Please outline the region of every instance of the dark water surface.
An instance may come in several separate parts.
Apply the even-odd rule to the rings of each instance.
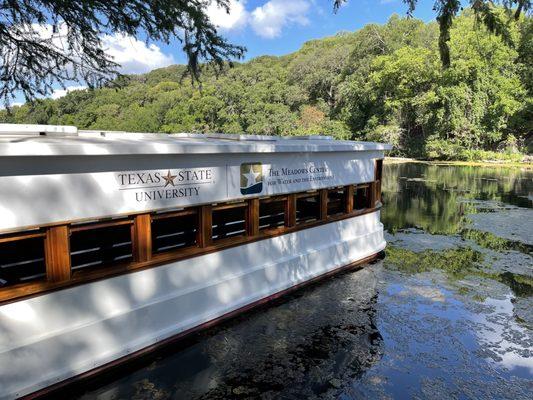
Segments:
[[[385,166],[383,219],[389,244],[386,258],[355,272],[345,273],[303,290],[272,305],[247,314],[199,335],[111,381],[92,385],[81,397],[85,399],[385,399],[532,399],[533,388],[533,170],[445,166],[407,163]]]

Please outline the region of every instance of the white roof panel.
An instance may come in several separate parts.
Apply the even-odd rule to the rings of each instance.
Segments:
[[[284,137],[261,135],[204,134],[184,133],[169,134],[116,132],[112,131],[85,131],[72,127],[32,125],[0,124],[0,156],[109,155],[146,154],[192,154],[242,153],[299,152],[310,152],[390,150],[391,146],[387,144],[368,142],[344,141],[336,140],[326,136],[306,136]]]

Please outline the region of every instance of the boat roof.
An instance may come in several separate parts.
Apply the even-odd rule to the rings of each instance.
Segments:
[[[316,135],[306,136],[280,136],[210,133],[206,134],[188,133],[134,133],[114,131],[86,130],[79,130],[74,126],[7,124],[0,124],[0,156],[50,156],[83,155],[182,154],[250,153],[297,152],[333,152],[378,151],[390,150],[392,146],[382,143],[336,140],[329,136]]]

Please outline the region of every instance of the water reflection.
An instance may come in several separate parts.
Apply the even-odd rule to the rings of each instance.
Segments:
[[[532,208],[533,204],[533,172],[516,169],[429,165],[422,163],[403,163],[384,165],[383,190],[385,207],[382,213],[382,219],[389,232],[411,227],[418,227],[429,233],[455,234],[463,228],[465,214],[483,211],[475,207],[490,201],[515,206]],[[486,208],[492,211],[492,206]]]
[[[533,172],[517,169],[440,166],[417,163],[385,165],[383,186],[384,204],[382,219],[387,230],[387,258],[358,272],[347,273],[306,289],[273,305],[248,314],[200,335],[118,377],[86,387],[82,399],[287,399],[337,398],[341,399],[424,398],[529,399],[533,384],[533,260],[531,255],[533,232]]]

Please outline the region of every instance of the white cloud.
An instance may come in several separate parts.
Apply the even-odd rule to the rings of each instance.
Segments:
[[[67,93],[78,90],[82,90],[87,89],[87,86],[82,85],[78,85],[76,86],[68,86],[64,89],[55,89],[51,95],[52,100],[53,99],[57,99],[66,95]]]
[[[9,105],[9,107],[12,107],[21,106],[25,104],[24,102],[20,102],[14,101],[16,102],[11,102]],[[6,108],[4,104],[5,103],[0,103],[0,110],[5,110]]]
[[[127,74],[146,73],[153,69],[167,66],[176,63],[171,55],[164,54],[162,50],[155,44],[148,44],[133,37],[117,34],[110,35],[106,34],[101,37],[103,47],[105,51],[116,63],[120,64],[120,72]],[[55,28],[50,24],[32,24],[30,29],[21,29],[18,36],[22,38],[34,40],[39,39],[45,41],[45,44],[51,47],[55,50],[67,54],[71,53],[67,38],[68,34],[68,26],[64,23],[60,23]]]
[[[146,43],[131,37],[119,34],[113,35],[104,35],[102,38],[103,46],[107,54],[112,57],[115,62],[121,65],[120,72],[127,74],[136,74],[145,73],[157,68],[164,67],[175,63],[173,56],[164,54],[158,46],[154,44],[146,45]]]
[[[223,8],[217,7],[216,2],[211,2],[207,10],[207,13],[211,22],[220,29],[227,31],[244,27],[248,23],[249,14],[245,8],[246,0],[229,0],[229,13]]]
[[[251,14],[250,23],[254,31],[260,36],[267,38],[275,38],[280,36],[284,27],[290,24],[306,25],[310,22],[306,15],[310,9],[310,2],[305,0],[270,0],[262,6],[256,8]]]

